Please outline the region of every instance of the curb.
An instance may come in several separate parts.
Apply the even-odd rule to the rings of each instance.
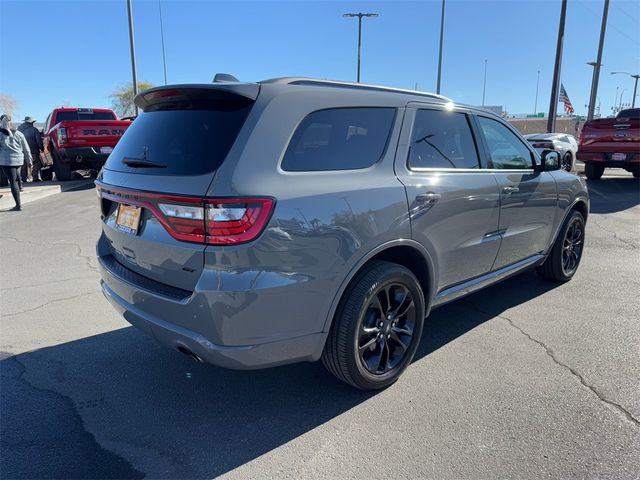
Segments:
[[[33,202],[63,192],[73,190],[81,186],[85,186],[89,182],[93,182],[93,180],[79,180],[61,183],[57,182],[44,182],[36,184],[28,183],[24,185],[24,190],[21,194],[21,201],[22,205]],[[9,187],[0,187],[0,194],[3,196],[0,199],[0,211],[5,211],[13,208],[15,204]]]

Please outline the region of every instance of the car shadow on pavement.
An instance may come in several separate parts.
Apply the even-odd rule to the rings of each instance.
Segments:
[[[355,407],[366,408],[366,401],[378,393],[358,391],[334,379],[320,364],[299,364],[258,371],[233,371],[195,363],[183,355],[165,348],[132,327],[128,327],[0,360],[2,379],[2,472],[8,478],[141,478],[143,472],[168,478],[213,478],[238,467],[307,433],[310,455],[321,447],[322,439],[314,437],[312,430]],[[538,279],[534,273],[525,273],[470,297],[435,310],[427,321],[425,333],[415,361],[428,360],[428,354],[449,343],[508,308],[536,297],[556,286]],[[134,458],[135,468],[123,459],[123,451],[128,461]]]
[[[630,176],[626,177],[608,177],[598,180],[586,180],[590,195],[590,213],[604,214],[613,213],[626,210],[640,204],[640,180]]]

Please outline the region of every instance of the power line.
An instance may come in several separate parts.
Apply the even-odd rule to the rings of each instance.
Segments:
[[[629,18],[632,22],[637,23],[635,19],[635,15],[633,15],[628,12],[620,6],[619,2],[614,2],[612,5],[622,13],[624,14],[626,18]],[[636,10],[636,14],[640,13],[640,9]]]
[[[611,28],[617,32],[633,42],[640,47],[640,41],[636,38],[634,38],[613,24],[608,20],[606,25]],[[592,14],[598,18],[600,18],[600,14],[594,11],[590,8],[583,2],[576,2]]]

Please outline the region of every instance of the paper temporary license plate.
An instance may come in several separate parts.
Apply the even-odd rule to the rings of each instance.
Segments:
[[[140,207],[131,205],[119,204],[116,219],[116,228],[132,235],[136,235],[139,227],[142,209]]]
[[[612,160],[617,161],[622,161],[626,160],[626,154],[622,153],[614,153],[612,156]]]
[[[100,149],[100,153],[104,154],[108,154],[112,153],[113,149],[112,147],[101,147]]]

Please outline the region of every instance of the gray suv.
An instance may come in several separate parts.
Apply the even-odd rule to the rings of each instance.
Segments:
[[[430,310],[529,268],[554,281],[569,281],[579,267],[590,200],[582,179],[560,170],[557,152],[545,151],[540,157],[512,126],[489,112],[456,104],[438,95],[375,86],[297,78],[282,78],[255,83],[228,82],[158,87],[140,93],[135,100],[142,112],[118,143],[96,181],[101,206],[102,232],[97,247],[104,295],[127,321],[165,344],[199,361],[235,369],[251,369],[321,359],[328,370],[341,380],[361,389],[381,389],[395,381],[410,363],[420,342],[424,321]]]

